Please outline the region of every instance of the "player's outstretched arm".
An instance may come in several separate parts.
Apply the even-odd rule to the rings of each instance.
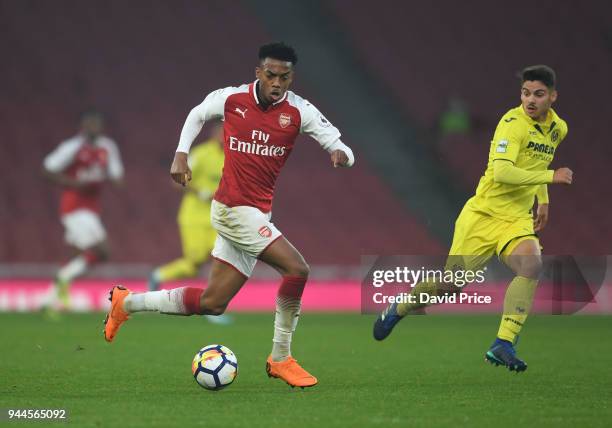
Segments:
[[[187,162],[189,150],[193,142],[201,130],[205,122],[214,119],[222,119],[225,102],[228,96],[241,90],[245,87],[235,88],[234,86],[214,91],[207,96],[202,103],[192,109],[187,117],[181,132],[178,146],[171,167],[170,173],[173,180],[178,183],[184,186],[191,180],[192,174]]]
[[[70,166],[81,146],[80,139],[74,138],[63,142],[50,153],[45,158],[43,162],[43,169],[42,174],[44,178],[60,186],[76,189],[82,189],[89,184],[71,177],[65,174],[66,169]]]
[[[123,187],[124,183],[124,168],[119,149],[116,143],[112,140],[106,139],[105,142],[105,146],[108,152],[108,157],[107,174],[108,178],[113,185],[118,188]]]
[[[205,122],[214,119],[222,119],[224,112],[224,108],[225,102],[228,96],[241,90],[241,88],[229,87],[211,92],[202,103],[193,108],[188,115],[181,131],[177,152],[189,153],[190,148],[193,142],[201,130]]]
[[[537,171],[529,171],[515,166],[512,161],[501,159],[496,159],[493,165],[493,178],[496,183],[519,185],[532,185],[553,183],[556,184],[571,184],[572,180],[572,171],[568,168],[561,168],[555,171],[551,170]]]
[[[200,132],[204,124],[207,117],[208,102],[210,94],[203,103],[193,108],[189,114],[182,129],[178,146],[171,166],[170,173],[172,180],[184,187],[191,179],[191,171],[188,165],[188,154],[193,141]]]
[[[339,139],[341,135],[338,129],[322,115],[316,107],[307,101],[298,96],[294,96],[294,101],[302,116],[302,120],[300,132],[310,136],[316,140],[324,150],[330,154],[333,167],[351,167],[355,162],[353,151]]]

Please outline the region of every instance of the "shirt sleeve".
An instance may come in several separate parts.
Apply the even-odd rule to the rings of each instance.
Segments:
[[[506,160],[515,164],[523,141],[522,128],[517,118],[507,117],[501,120],[496,130],[493,143],[494,147],[493,160]]]
[[[53,173],[59,173],[63,171],[72,164],[74,158],[80,147],[81,143],[76,138],[62,142],[59,146],[46,156],[43,162],[44,169]]]
[[[561,132],[559,144],[566,138],[569,131],[567,123],[568,122],[562,121]]]
[[[538,188],[536,192],[536,193],[538,204],[549,204],[548,185],[546,184],[541,184]]]
[[[348,158],[347,166],[351,167],[354,163],[354,155],[351,149],[340,140],[341,132],[332,124],[330,123],[316,107],[306,100],[302,100],[301,104],[299,108],[301,117],[301,125],[300,132],[310,136],[316,140],[324,150],[330,153],[336,150],[340,150],[344,152]]]
[[[229,96],[236,92],[237,88],[231,87],[214,91],[207,96],[202,103],[192,109],[189,114],[181,131],[177,152],[189,153],[190,148],[194,140],[200,132],[205,122],[210,120],[223,118],[225,102]]]
[[[552,183],[553,180],[554,170],[530,171],[514,166],[513,164],[504,160],[494,162],[493,167],[494,182],[498,183],[518,185],[528,185]]]
[[[119,150],[115,142],[109,139],[107,143],[108,157],[108,175],[110,179],[115,180],[119,180],[123,178],[124,173],[124,169]]]

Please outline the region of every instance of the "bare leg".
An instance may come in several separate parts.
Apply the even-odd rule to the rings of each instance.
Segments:
[[[542,263],[541,252],[538,241],[535,238],[522,241],[514,249],[510,255],[503,257],[503,260],[506,265],[513,270],[516,275],[528,278],[537,279],[542,269]]]
[[[48,293],[43,302],[43,307],[52,312],[54,308],[61,307],[68,309],[70,305],[69,292],[70,285],[74,280],[87,273],[90,268],[93,264],[107,260],[109,252],[107,241],[103,241],[84,250],[79,249],[75,247],[70,247],[74,256],[58,270]]]
[[[277,270],[281,275],[307,278],[310,271],[309,267],[300,253],[288,240],[281,236],[264,251],[258,258]]]
[[[219,315],[223,313],[227,305],[246,281],[247,277],[236,270],[231,266],[213,258],[208,287],[205,289],[193,287],[182,287],[169,290],[152,291],[143,293],[131,293],[123,300],[123,309],[128,313],[147,311],[157,311],[164,314],[181,315]]]
[[[202,314],[213,315],[221,315],[225,310],[229,303],[242,287],[248,278],[231,266],[216,259],[213,259],[207,288],[200,298],[200,306]]]

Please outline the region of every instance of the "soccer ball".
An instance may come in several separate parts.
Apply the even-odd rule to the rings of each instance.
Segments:
[[[197,383],[204,388],[211,390],[219,390],[231,384],[237,375],[238,371],[237,359],[234,353],[228,348],[222,345],[213,344],[204,347],[198,351],[194,357],[192,365],[192,373]]]

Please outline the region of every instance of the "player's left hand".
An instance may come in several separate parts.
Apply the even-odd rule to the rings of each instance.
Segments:
[[[549,204],[538,204],[537,214],[534,220],[534,231],[537,232],[542,230],[546,225],[548,220]]]
[[[341,167],[345,167],[348,162],[348,157],[344,151],[340,150],[336,150],[331,153],[331,158],[332,164],[334,168]]]

